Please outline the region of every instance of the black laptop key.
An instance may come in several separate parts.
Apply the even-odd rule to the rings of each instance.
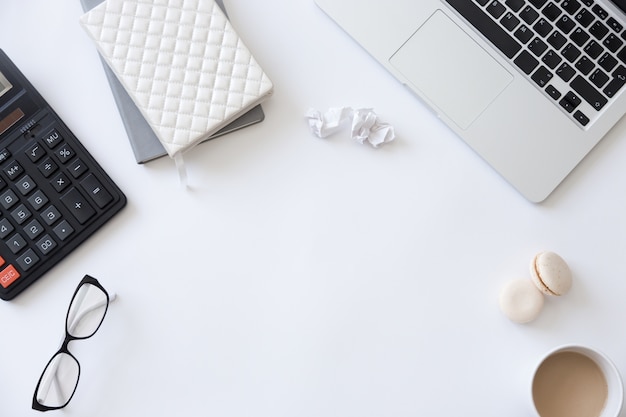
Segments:
[[[579,23],[582,26],[586,28],[595,20],[595,18],[592,13],[585,9],[583,9],[576,13],[575,18]]]
[[[608,27],[607,27],[602,23],[600,21],[596,21],[589,29],[589,31],[596,39],[600,40],[606,36],[609,31]]]
[[[612,17],[610,17],[607,21],[607,23],[614,31],[618,33],[622,31],[623,27],[617,20]]]
[[[531,24],[536,21],[539,16],[539,13],[529,6],[527,6],[521,11],[519,15],[527,24]]]
[[[546,86],[553,76],[552,71],[543,66],[540,66],[531,77],[534,82],[539,86],[542,88]]]
[[[564,0],[561,5],[561,6],[568,14],[572,15],[578,11],[580,9],[581,5],[579,1],[575,0]]]
[[[567,38],[557,31],[554,31],[547,39],[548,43],[550,43],[556,50],[560,50],[567,42]]]
[[[592,9],[592,10],[599,18],[603,20],[607,18],[608,17],[608,13],[600,6],[598,5],[594,5]]]
[[[549,3],[542,11],[543,15],[546,16],[547,19],[551,21],[555,21],[561,14],[562,13],[560,8],[554,4],[553,3]]]
[[[523,25],[522,25],[515,31],[514,36],[524,44],[528,43],[533,37],[534,35],[533,31],[528,28],[527,26]]]
[[[546,19],[542,18],[541,18],[533,25],[533,29],[541,36],[545,38],[547,36],[551,33],[553,27]]]
[[[508,30],[511,31],[516,28],[520,21],[512,12],[508,12],[502,17],[501,21],[502,25]]]
[[[604,51],[604,49],[599,43],[594,40],[592,40],[584,47],[584,51],[592,58],[595,59],[599,57]]]
[[[575,21],[568,17],[569,16],[564,15],[556,22],[556,26],[562,31],[567,34],[569,34],[576,26],[576,25]]]
[[[551,50],[550,50],[543,56],[542,60],[549,68],[553,69],[555,68],[561,63],[562,59],[555,51]]]
[[[493,17],[498,18],[506,11],[506,7],[501,3],[497,0],[494,0],[488,5],[486,9]]]
[[[568,64],[564,62],[559,67],[556,71],[556,74],[562,79],[567,82],[571,81],[570,80],[576,73],[575,69],[573,68]]]
[[[549,96],[553,98],[555,100],[557,100],[561,97],[561,93],[557,90],[559,89],[555,88],[552,84],[549,84],[546,88],[545,90]]]
[[[595,66],[593,62],[588,57],[584,56],[583,56],[576,62],[575,66],[582,74],[587,75],[593,70]]]
[[[598,61],[598,65],[608,72],[612,71],[614,69],[618,62],[613,56],[608,54],[609,53],[606,53],[602,55]]]
[[[600,88],[604,85],[609,81],[609,76],[606,74],[600,69],[596,69],[590,76],[589,78],[592,83],[597,87]]]
[[[580,111],[578,110],[574,113],[574,117],[582,126],[586,126],[589,122],[590,121],[588,117]]]
[[[591,84],[581,76],[577,75],[572,81],[570,85],[574,90],[576,92],[597,111],[601,110],[608,101],[606,97],[601,93]]]
[[[478,31],[484,36],[497,48],[506,56],[511,59],[518,53],[521,48],[520,44],[510,35],[503,29],[488,15],[474,3],[470,0],[446,0],[446,2],[458,12]]]
[[[536,68],[539,63],[539,61],[528,52],[524,49],[514,61],[517,66],[526,74],[531,74],[534,69]]]
[[[567,101],[567,96],[564,96],[559,102],[559,104],[566,112],[571,113],[573,112],[576,106],[568,100]]]
[[[580,49],[579,51],[574,45],[570,43],[562,50],[562,54],[564,58],[568,60],[571,64],[572,63],[581,55]]]
[[[545,4],[547,0],[529,0],[529,2],[537,8],[540,8]]]
[[[505,3],[505,4],[515,12],[517,12],[524,6],[525,2],[525,0],[506,0]]]
[[[528,49],[535,55],[539,57],[548,49],[548,47],[540,38],[536,37],[528,46]]]
[[[603,42],[603,45],[605,45],[609,51],[613,52],[614,54],[624,43],[616,34],[610,33]]]
[[[587,32],[582,30],[581,28],[578,28],[572,32],[570,36],[570,38],[577,46],[581,47],[589,40],[590,36]]]
[[[624,85],[626,82],[626,68],[621,65],[612,73],[612,80],[607,85],[603,91],[608,97],[614,97]]]

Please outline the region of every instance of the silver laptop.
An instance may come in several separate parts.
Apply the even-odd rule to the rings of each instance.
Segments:
[[[436,111],[441,119],[528,200],[538,202],[544,200],[626,112],[626,14],[626,0],[324,0],[316,0],[317,4],[365,49],[401,81]]]

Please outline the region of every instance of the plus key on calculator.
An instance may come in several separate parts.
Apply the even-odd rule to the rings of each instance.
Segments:
[[[4,53],[0,49],[0,299],[10,300],[45,273],[77,247],[126,205],[126,197],[37,91]]]

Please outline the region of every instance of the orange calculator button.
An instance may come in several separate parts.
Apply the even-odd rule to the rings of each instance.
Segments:
[[[3,259],[1,255],[0,258],[0,267],[5,264],[5,262],[4,257]]]
[[[9,264],[4,270],[0,271],[0,285],[5,288],[7,288],[16,280],[20,277],[20,275],[13,265]]]

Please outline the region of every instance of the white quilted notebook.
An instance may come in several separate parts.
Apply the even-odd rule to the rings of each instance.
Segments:
[[[146,119],[170,156],[174,157],[204,140],[212,134],[268,97],[274,91],[272,83],[237,34],[222,11],[213,0],[107,0],[81,17],[80,23],[95,42],[101,54],[116,75]]]

